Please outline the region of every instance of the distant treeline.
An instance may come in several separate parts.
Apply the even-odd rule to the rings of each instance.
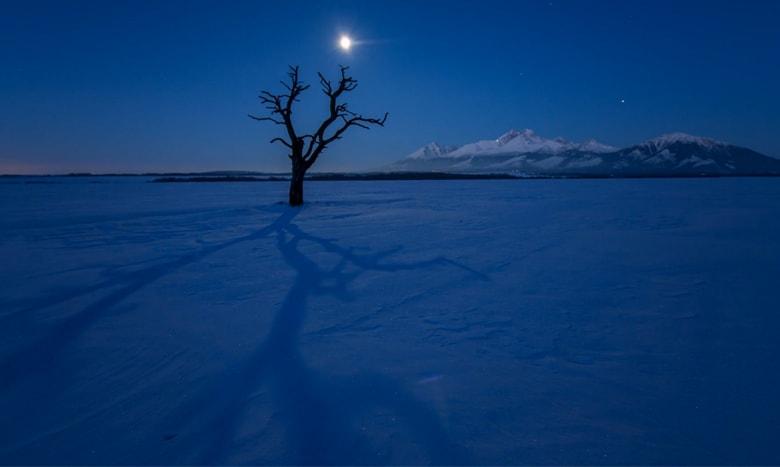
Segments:
[[[466,174],[435,172],[395,172],[391,173],[351,174],[347,173],[321,174],[313,174],[306,176],[306,180],[317,181],[383,181],[406,180],[459,180],[482,179],[516,179],[517,177],[507,174]],[[152,180],[155,182],[250,182],[289,181],[289,178],[273,176],[269,177],[237,176],[195,176],[191,177],[163,177]]]
[[[667,174],[660,173],[630,174],[542,174],[478,174],[435,172],[388,172],[359,174],[353,173],[318,173],[305,176],[306,180],[317,181],[390,181],[413,180],[486,180],[509,179],[517,180],[540,179],[616,179],[639,178],[708,178],[731,177],[776,177],[780,175],[774,174]],[[180,182],[289,182],[289,176],[264,174],[253,175],[183,174],[166,175],[150,180],[157,183]],[[0,174],[0,183],[46,184],[61,183],[57,179],[63,177],[93,177],[97,179],[105,177],[151,176],[147,174],[102,174],[98,175],[88,174],[48,175],[22,175]],[[89,183],[99,183],[97,180]]]
[[[347,173],[339,174],[313,174],[308,177],[309,180],[327,181],[330,180],[338,181],[345,180],[457,180],[480,179],[513,179],[518,178],[508,174],[466,174],[438,172],[390,172],[386,173],[351,174]]]
[[[250,182],[287,181],[289,180],[282,177],[264,177],[242,176],[194,176],[190,177],[163,177],[152,180],[152,182],[162,183],[175,182]]]

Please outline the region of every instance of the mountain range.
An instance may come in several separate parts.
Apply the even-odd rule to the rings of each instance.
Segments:
[[[546,139],[527,129],[520,131],[511,130],[494,140],[479,141],[458,147],[431,143],[383,169],[390,171],[433,171],[475,173],[507,173],[537,175],[645,176],[750,175],[780,175],[780,160],[759,153],[752,150],[707,138],[678,133],[665,135],[625,148],[616,148],[591,140],[576,144],[563,138]]]

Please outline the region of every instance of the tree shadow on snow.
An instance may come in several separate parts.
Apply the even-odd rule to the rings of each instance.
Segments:
[[[394,272],[434,267],[457,267],[478,280],[489,280],[487,276],[443,256],[417,262],[395,262],[389,259],[398,249],[371,254],[359,254],[332,241],[305,232],[292,222],[303,208],[285,207],[276,220],[258,231],[169,260],[129,271],[119,271],[103,281],[82,287],[43,294],[5,317],[3,322],[23,329],[26,317],[71,300],[89,300],[93,294],[102,294],[65,318],[35,342],[0,359],[0,394],[13,388],[43,388],[50,384],[68,387],[68,375],[61,374],[61,357],[64,347],[72,344],[100,318],[132,310],[122,303],[135,293],[165,276],[227,248],[248,241],[257,241],[275,236],[276,246],[287,264],[296,272],[296,277],[274,319],[266,339],[240,366],[171,416],[170,428],[178,427],[177,453],[184,449],[202,453],[202,464],[219,464],[231,451],[253,394],[263,386],[269,390],[275,409],[286,431],[287,456],[273,461],[297,464],[382,464],[411,460],[385,449],[391,442],[363,432],[357,419],[375,412],[390,413],[404,425],[404,438],[415,444],[411,453],[425,452],[427,464],[469,464],[468,452],[452,441],[435,410],[416,398],[400,384],[382,375],[365,373],[343,377],[320,375],[307,367],[299,351],[299,337],[305,321],[308,300],[315,295],[330,295],[346,302],[350,283],[366,271]],[[300,250],[302,244],[312,245],[338,258],[337,265],[327,270]],[[45,395],[45,390],[26,392],[24,397],[31,403]]]
[[[264,238],[277,231],[279,225],[286,225],[296,214],[288,209],[272,223],[256,232],[205,248],[177,258],[130,271],[121,271],[100,282],[71,289],[57,290],[41,295],[15,311],[6,315],[0,322],[4,326],[15,328],[22,334],[30,316],[35,317],[37,312],[74,300],[84,299],[95,293],[109,292],[102,297],[70,314],[48,332],[29,345],[19,349],[0,359],[0,393],[28,381],[28,387],[43,387],[40,383],[50,384],[52,376],[58,372],[63,348],[75,341],[99,319],[105,317],[119,308],[121,313],[130,310],[118,306],[126,299],[145,287],[178,270],[222,250],[240,243]]]
[[[238,369],[219,381],[218,385],[184,410],[185,416],[174,422],[191,435],[191,449],[205,449],[201,462],[211,464],[223,463],[232,450],[240,425],[246,416],[252,396],[262,387],[268,388],[275,413],[285,430],[286,453],[282,459],[254,459],[255,462],[314,465],[411,463],[470,464],[468,452],[451,440],[436,411],[418,399],[396,381],[378,374],[360,374],[343,377],[318,374],[306,366],[299,349],[299,337],[305,322],[308,301],[314,296],[328,294],[346,302],[350,283],[365,271],[393,272],[434,267],[459,267],[480,280],[488,280],[486,276],[466,266],[443,257],[417,262],[394,262],[389,259],[398,249],[371,254],[359,254],[332,241],[305,232],[291,221],[300,208],[289,208],[275,224],[276,245],[285,261],[296,273],[295,279],[274,319],[267,337]],[[411,452],[392,452],[392,433],[366,433],[358,420],[377,411],[391,414],[399,423],[392,430],[404,429],[403,438],[409,440]],[[306,242],[338,257],[335,267],[326,270],[300,250]],[[203,446],[203,431],[208,433],[208,444]]]

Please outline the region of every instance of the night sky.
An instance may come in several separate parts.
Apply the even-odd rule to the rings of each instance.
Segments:
[[[313,86],[303,94],[297,113],[299,132],[309,133],[325,114],[325,97],[318,88],[317,71],[336,79],[339,64],[347,65],[361,85],[347,97],[351,109],[370,117],[391,113],[385,128],[352,129],[324,153],[313,170],[364,170],[390,163],[432,141],[455,145],[497,137],[511,128],[530,128],[546,138],[561,136],[576,142],[592,138],[614,146],[625,146],[675,131],[715,138],[780,158],[780,2],[771,0],[631,1],[563,0],[541,1],[279,1],[69,1],[0,0],[0,173],[34,173],[241,170],[285,171],[290,169],[284,146],[268,143],[283,127],[249,119],[246,114],[265,115],[257,96],[262,89],[279,93],[288,65],[299,65],[302,79]],[[340,34],[349,34],[357,44],[347,53],[337,47]]]

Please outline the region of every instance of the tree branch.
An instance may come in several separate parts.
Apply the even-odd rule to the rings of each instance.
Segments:
[[[274,94],[266,90],[261,91],[259,98],[266,109],[271,113],[272,117],[258,117],[251,115],[248,116],[254,120],[263,121],[270,121],[279,125],[284,125],[287,132],[288,139],[286,140],[280,137],[274,138],[271,142],[281,142],[286,146],[291,149],[295,146],[299,139],[297,136],[291,117],[293,103],[298,100],[299,94],[309,88],[309,85],[305,85],[299,81],[298,74],[298,67],[290,66],[287,74],[289,78],[289,83],[282,81],[281,84],[289,92],[285,94]],[[272,116],[277,114],[282,118],[275,118]]]
[[[292,149],[292,145],[282,138],[280,137],[275,137],[277,138],[273,138],[270,142],[272,144],[275,142],[279,142],[283,144],[285,146],[291,149]]]
[[[387,118],[387,114],[381,119],[364,117],[349,110],[346,103],[339,104],[338,100],[340,96],[355,89],[358,84],[357,80],[347,75],[348,66],[340,66],[341,77],[335,89],[331,83],[322,73],[318,73],[323,93],[329,98],[329,115],[312,136],[304,154],[304,159],[308,167],[311,167],[327,145],[341,137],[348,127],[357,126],[367,129],[369,128],[367,124],[371,124],[383,126]],[[343,126],[337,130],[330,136],[325,135],[330,126],[338,120],[343,120]]]
[[[328,145],[341,137],[346,130],[352,126],[369,129],[371,125],[384,126],[388,116],[387,112],[382,118],[365,117],[348,109],[347,103],[339,103],[339,99],[346,93],[355,90],[358,85],[358,81],[347,74],[348,66],[340,66],[340,77],[336,86],[322,74],[318,73],[321,90],[328,98],[328,115],[314,133],[298,136],[294,128],[291,116],[293,104],[301,93],[310,87],[299,80],[297,67],[290,66],[287,74],[289,78],[288,82],[281,82],[282,86],[287,90],[288,94],[275,94],[262,90],[259,97],[265,108],[271,112],[271,117],[259,117],[248,115],[253,119],[261,121],[267,120],[280,125],[284,125],[287,131],[287,139],[279,137],[275,138],[270,142],[280,142],[292,150],[290,158],[300,157],[306,171],[310,168]],[[329,130],[339,120],[341,125],[328,135]],[[279,114],[279,119],[273,116]]]
[[[259,117],[249,114],[247,116],[255,120],[262,121],[270,121],[276,124],[284,124],[284,122],[271,117]]]

